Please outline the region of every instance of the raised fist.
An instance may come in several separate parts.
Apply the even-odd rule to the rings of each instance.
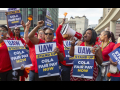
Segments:
[[[38,27],[42,27],[44,23],[44,21],[42,20],[40,21],[38,21],[37,24]]]

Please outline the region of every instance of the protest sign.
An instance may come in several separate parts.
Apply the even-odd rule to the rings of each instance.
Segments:
[[[75,46],[74,56],[73,71],[73,75],[71,76],[75,77],[86,78],[92,79],[93,77],[94,62],[95,57],[93,53],[91,53],[90,48],[92,47],[80,46]]]
[[[9,28],[21,27],[22,26],[21,23],[22,17],[21,16],[20,9],[18,8],[8,8],[8,12],[7,17]]]
[[[8,49],[9,54],[12,66],[12,69],[15,70],[22,68],[21,67],[21,66],[28,67],[32,66],[32,63],[28,53],[26,49],[20,40],[4,40],[5,43]]]
[[[120,47],[116,48],[115,50],[108,54],[109,56],[113,61],[114,62],[118,61],[117,62],[117,67],[119,70],[120,72]]]
[[[52,21],[50,13],[47,9],[46,13],[45,22],[45,26],[50,28],[50,29],[54,30],[53,25],[53,19]]]
[[[64,46],[65,56],[64,60],[66,61],[66,64],[71,65],[73,65],[74,57],[72,57],[69,55],[69,51],[71,46],[71,41],[69,40],[65,41],[63,41]]]
[[[59,71],[58,58],[56,53],[53,52],[55,51],[53,51],[56,46],[56,42],[53,42],[49,43],[42,43],[38,45],[35,45],[36,55],[37,62],[38,68],[38,72],[39,78],[46,77],[54,76],[59,75]]]

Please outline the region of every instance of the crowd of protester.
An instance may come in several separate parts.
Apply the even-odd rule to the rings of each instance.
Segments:
[[[117,66],[117,62],[113,62],[113,61],[109,56],[108,54],[120,46],[120,36],[115,42],[115,38],[113,33],[109,31],[103,31],[99,34],[97,35],[96,31],[94,29],[90,28],[87,29],[83,34],[83,36],[81,33],[81,39],[78,40],[76,46],[75,43],[76,41],[72,35],[66,34],[63,35],[60,33],[63,26],[65,22],[65,19],[63,19],[62,23],[59,25],[55,33],[56,33],[56,37],[54,40],[54,34],[52,29],[42,26],[44,25],[44,21],[42,20],[37,22],[37,26],[33,28],[33,29],[29,34],[29,30],[31,25],[31,21],[29,21],[25,24],[22,19],[21,24],[24,29],[24,37],[22,38],[20,34],[20,28],[18,27],[14,28],[12,32],[10,28],[7,21],[7,28],[5,25],[1,25],[0,28],[0,81],[25,81],[25,78],[28,78],[28,74],[29,76],[29,81],[110,81],[108,80],[115,81],[120,81],[120,72],[118,71],[115,73],[111,73],[109,72],[110,66],[111,64],[115,66]],[[69,52],[70,56],[74,56],[74,47],[77,46],[88,46],[93,47],[96,45],[99,45],[99,49],[97,50],[94,48],[92,48],[96,51],[95,54],[94,66],[93,73],[93,79],[84,78],[74,77],[72,76],[73,72],[73,65],[68,65],[66,64],[64,46],[63,41],[67,41],[65,40],[69,40],[71,41],[71,45],[70,50]],[[60,72],[61,70],[60,75],[41,78],[38,77],[38,69],[36,56],[35,47],[36,44],[44,43],[48,43],[46,42],[56,42],[57,46],[54,50],[55,53],[57,53],[59,62]],[[32,63],[33,67],[32,65],[30,68],[24,68],[22,65],[20,70],[13,70],[12,67],[10,58],[6,44],[5,45],[4,40],[21,40],[21,41],[25,47],[29,49],[29,55],[31,59]],[[38,32],[38,33],[35,32],[39,31]],[[110,74],[110,76],[107,75]]]

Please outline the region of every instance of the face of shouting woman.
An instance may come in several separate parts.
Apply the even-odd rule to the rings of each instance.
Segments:
[[[86,42],[90,42],[90,41],[92,37],[92,31],[91,30],[87,30],[83,37],[85,43]]]

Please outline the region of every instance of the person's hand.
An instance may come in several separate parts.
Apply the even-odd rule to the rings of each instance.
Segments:
[[[21,66],[21,70],[24,70],[24,66]]]
[[[90,48],[91,52],[94,54],[99,54],[97,53],[100,48],[98,45],[96,45],[92,48]]]
[[[62,21],[61,25],[63,25],[65,22],[65,17]]]
[[[117,66],[117,60],[116,62],[112,62],[111,64],[115,66]]]
[[[25,24],[23,20],[21,20],[21,24],[24,28],[25,26]]]
[[[44,21],[42,20],[40,21],[38,21],[37,24],[38,27],[42,27],[44,23]]]
[[[6,17],[8,14],[8,12],[5,12]]]
[[[30,28],[31,24],[31,21],[29,21],[26,23],[26,27],[29,28]]]
[[[57,47],[55,47],[54,50],[55,53],[59,54],[60,52],[59,48]]]
[[[70,38],[71,44],[71,45],[75,45],[75,38],[73,37]]]

